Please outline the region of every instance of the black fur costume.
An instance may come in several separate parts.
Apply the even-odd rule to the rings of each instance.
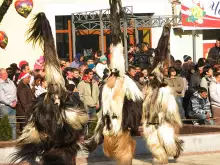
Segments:
[[[34,45],[39,44],[44,51],[45,65],[46,78],[48,86],[47,93],[40,95],[33,104],[31,112],[33,112],[30,117],[28,122],[17,142],[17,152],[12,155],[12,164],[19,162],[27,162],[33,165],[37,164],[50,165],[71,165],[75,164],[74,157],[76,157],[77,152],[80,148],[79,140],[83,129],[83,125],[87,122],[88,118],[87,114],[82,103],[76,95],[68,95],[66,90],[65,85],[55,47],[50,25],[44,13],[39,13],[33,18],[33,23],[28,32],[29,36],[28,41],[33,41]],[[37,163],[37,158],[40,160]]]

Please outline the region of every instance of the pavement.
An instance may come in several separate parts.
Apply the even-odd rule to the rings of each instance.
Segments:
[[[216,153],[199,154],[195,155],[194,154],[188,155],[184,155],[179,158],[176,163],[174,160],[170,159],[168,164],[166,165],[220,165],[220,152]],[[76,165],[116,165],[116,161],[112,161],[112,160],[105,158],[93,158],[87,161],[86,159],[79,159],[78,157]],[[152,165],[152,158],[146,156],[140,155],[142,156],[136,156],[133,160],[133,161],[132,165]],[[21,165],[30,165],[25,163],[24,163]],[[0,165],[7,165],[5,164],[1,164],[0,162]]]
[[[182,156],[175,162],[174,160],[170,159],[168,165],[220,165],[220,153],[211,153],[207,154],[191,155],[186,155]],[[108,159],[103,160],[99,158],[95,159],[88,160],[89,163],[83,162],[80,163],[78,160],[77,165],[116,165],[116,162]],[[152,165],[152,158],[141,156],[137,156],[133,161],[133,165]]]

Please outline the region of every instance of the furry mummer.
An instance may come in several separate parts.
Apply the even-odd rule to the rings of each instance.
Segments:
[[[154,64],[155,68],[153,71],[154,77],[148,85],[146,92],[146,96],[144,100],[143,107],[143,117],[144,125],[143,123],[144,136],[146,140],[147,147],[149,148],[153,155],[155,164],[168,164],[168,157],[173,157],[174,159],[178,158],[182,149],[182,141],[178,139],[175,134],[175,130],[180,128],[182,126],[182,122],[180,116],[177,104],[172,89],[168,85],[163,83],[163,69],[165,66],[168,67],[169,60],[168,55],[169,51],[170,25],[165,25],[162,34],[155,52],[155,59]]]
[[[131,130],[137,131],[140,124],[142,113],[143,94],[138,88],[133,80],[126,75],[125,74],[125,63],[123,51],[123,47],[121,31],[120,24],[120,18],[122,18],[124,13],[122,9],[121,0],[110,0],[110,10],[111,36],[112,42],[110,47],[112,56],[110,66],[111,72],[106,83],[103,88],[102,97],[102,110],[95,131],[94,135],[87,143],[91,148],[89,149],[93,150],[99,144],[103,143],[103,148],[105,155],[113,159],[117,160],[117,165],[131,165],[136,146],[136,143],[131,136],[130,133]]]
[[[44,13],[39,13],[32,19],[33,23],[28,31],[29,36],[28,41],[32,41],[34,45],[39,44],[42,48],[44,53],[45,63],[46,80],[48,84],[48,90],[46,94],[40,95],[34,103],[31,110],[32,114],[31,114],[27,124],[17,142],[17,152],[12,155],[12,163],[23,162],[27,162],[32,165],[42,164],[45,165],[74,165],[75,163],[72,159],[76,156],[77,152],[80,148],[79,140],[83,129],[82,127],[88,120],[87,114],[84,109],[83,103],[76,97],[68,95],[66,90],[64,80],[61,72],[53,37],[50,25]],[[37,157],[40,161],[36,162]]]

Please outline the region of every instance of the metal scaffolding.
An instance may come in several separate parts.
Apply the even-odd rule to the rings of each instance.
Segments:
[[[124,35],[124,40],[125,46],[124,44],[125,54],[127,51],[127,29],[134,29],[137,43],[139,42],[138,33],[138,28],[144,28],[163,27],[165,24],[170,23],[173,27],[181,25],[181,16],[179,15],[157,16],[150,16],[147,13],[142,15],[133,13],[133,7],[131,6],[127,6],[122,8],[125,14],[124,13],[124,18],[121,18],[121,29],[123,29]],[[75,44],[76,40],[76,31],[85,30],[99,30],[100,32],[102,45],[101,50],[103,54],[104,52],[104,40],[103,38],[104,34],[104,30],[110,30],[110,9],[101,9],[103,10],[88,11],[84,12],[74,13],[71,15],[72,23],[72,27],[73,49],[73,55],[75,58],[76,52],[76,48]]]

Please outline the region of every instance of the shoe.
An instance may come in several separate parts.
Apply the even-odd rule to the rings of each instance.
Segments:
[[[193,125],[200,125],[197,121],[193,120],[195,121],[192,121]]]

